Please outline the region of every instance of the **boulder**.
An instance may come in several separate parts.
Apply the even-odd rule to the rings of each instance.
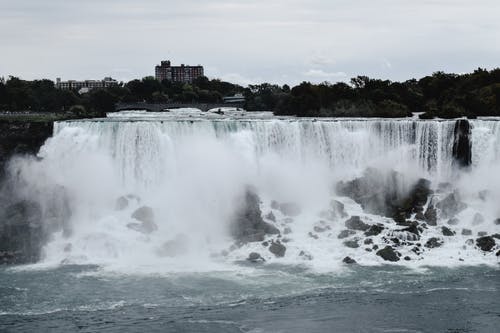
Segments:
[[[264,262],[265,260],[259,253],[255,252],[251,252],[246,260],[247,260],[253,263]]]
[[[188,250],[188,245],[189,241],[187,236],[183,234],[179,234],[172,240],[166,241],[161,247],[158,251],[158,254],[163,257],[174,257],[179,256],[185,254]]]
[[[115,206],[115,210],[117,211],[121,211],[127,208],[129,204],[129,203],[128,199],[124,196],[120,196],[116,201]]]
[[[496,244],[495,240],[493,237],[489,236],[482,236],[484,237],[477,238],[476,241],[476,245],[483,251],[491,251]]]
[[[458,192],[453,192],[440,201],[436,204],[436,208],[440,209],[441,215],[445,218],[451,218],[462,211],[467,208],[467,205],[461,201]]]
[[[278,241],[276,242],[273,241],[270,246],[269,249],[269,251],[275,255],[277,257],[284,257],[286,251],[286,247]]]
[[[446,236],[454,236],[455,234],[456,233],[447,227],[446,226],[442,226],[441,230],[443,235]]]
[[[373,243],[373,240],[370,238],[366,238],[368,239],[365,239],[363,243],[366,245],[369,245]]]
[[[260,199],[252,187],[247,187],[243,196],[241,204],[235,215],[230,227],[231,234],[236,240],[244,243],[251,242],[263,241],[266,234],[279,234],[279,230],[271,224],[264,221],[262,217],[260,206]]]
[[[464,229],[466,228],[462,229],[461,235],[468,236],[472,235],[472,230],[468,229]]]
[[[372,236],[379,235],[384,229],[384,227],[379,225],[372,225],[364,232],[365,236]]]
[[[348,215],[345,211],[345,205],[339,201],[335,200],[333,200],[330,202],[330,206],[334,216],[338,218],[344,218],[348,216]]]
[[[376,254],[377,255],[381,257],[386,261],[396,262],[400,260],[397,251],[395,251],[391,246],[387,246],[382,249],[377,251]]]
[[[282,214],[286,216],[293,217],[300,215],[301,211],[301,210],[298,204],[290,202],[286,203],[284,203],[280,204],[278,209]]]
[[[349,229],[363,231],[367,231],[370,227],[371,226],[363,222],[359,216],[352,216],[352,217],[345,221],[345,226]]]
[[[500,218],[498,218],[494,220],[494,224],[496,225],[500,225]]]
[[[343,239],[355,234],[357,233],[353,230],[342,230],[337,237],[339,239]]]
[[[136,210],[132,213],[131,217],[139,221],[144,222],[154,222],[154,213],[152,208],[148,206],[142,206]]]
[[[356,261],[348,256],[346,257],[342,260],[344,262],[342,263],[351,264],[356,264]]]
[[[479,231],[477,234],[479,237],[486,236],[488,233],[485,231]]]
[[[435,226],[437,225],[437,214],[436,210],[433,206],[429,206],[425,212],[424,215],[424,219],[428,225]]]
[[[432,237],[426,242],[425,247],[430,248],[436,248],[442,246],[443,242],[443,241],[435,237]]]
[[[130,223],[126,226],[131,229],[145,234],[149,234],[159,229],[154,221],[154,213],[152,208],[147,206],[143,206],[134,211],[131,217],[141,222],[139,223]]]
[[[459,219],[457,218],[452,218],[448,220],[447,223],[447,224],[452,225],[458,225],[459,223]]]
[[[343,242],[343,243],[346,247],[353,248],[357,248],[361,245],[359,245],[358,240],[354,239],[352,240],[348,240]]]
[[[272,221],[272,222],[276,222],[276,218],[272,211],[270,212],[266,215],[265,216],[266,219]]]

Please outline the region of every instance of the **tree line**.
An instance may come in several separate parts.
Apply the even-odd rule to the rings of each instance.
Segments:
[[[402,82],[396,82],[360,76],[351,79],[349,83],[342,82],[334,83],[325,82],[318,84],[305,82],[293,87],[265,83],[246,87],[216,79],[201,77],[190,83],[159,82],[153,76],[134,80],[111,87],[92,90],[81,95],[77,91],[57,89],[53,81],[44,79],[29,81],[14,77],[0,83],[0,111],[23,111],[75,113],[84,116],[101,116],[114,110],[115,104],[119,102],[137,102],[160,103],[164,102],[197,103],[221,103],[223,97],[240,93],[244,95],[246,100],[245,107],[248,111],[272,111],[277,115],[293,115],[301,117],[401,117],[411,116],[412,112],[421,112],[420,118],[443,118],[489,116],[500,116],[500,69],[487,70],[479,68],[472,73],[460,74],[437,72],[418,80],[413,79]]]

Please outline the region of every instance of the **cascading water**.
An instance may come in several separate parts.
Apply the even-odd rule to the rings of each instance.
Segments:
[[[107,265],[120,268],[136,268],[156,270],[195,270],[214,269],[246,258],[251,251],[258,252],[268,261],[294,264],[298,262],[320,268],[333,268],[347,255],[366,265],[384,262],[370,247],[363,246],[359,238],[355,246],[348,246],[337,236],[344,228],[345,217],[337,217],[325,222],[321,217],[333,198],[344,204],[348,216],[356,215],[373,224],[378,223],[388,230],[386,234],[375,235],[371,241],[383,246],[385,238],[402,233],[387,226],[395,223],[390,218],[365,212],[357,202],[334,193],[335,183],[359,177],[368,167],[387,172],[394,170],[404,178],[400,190],[404,192],[421,177],[430,179],[435,190],[439,183],[450,182],[459,191],[468,207],[459,213],[460,227],[488,233],[498,232],[499,226],[492,223],[500,214],[496,204],[500,195],[500,178],[491,173],[500,163],[500,121],[472,120],[472,171],[455,170],[452,153],[455,121],[306,119],[274,118],[266,114],[258,116],[204,116],[175,113],[171,115],[147,115],[143,113],[121,113],[105,119],[61,122],[55,124],[54,134],[40,150],[39,159],[17,158],[11,162],[10,171],[20,197],[40,202],[45,217],[55,198],[49,194],[63,191],[70,213],[63,227],[54,231],[44,249],[43,262],[54,264],[65,263],[86,263]],[[286,256],[277,258],[260,242],[235,245],[230,230],[245,188],[251,185],[260,197],[263,216],[272,211],[275,221],[267,220],[280,230],[280,243],[286,244]],[[417,256],[411,247],[399,251],[412,259],[408,264],[433,264],[488,263],[497,262],[493,254],[484,254],[464,244],[470,236],[458,234],[441,247]],[[157,230],[142,233],[133,214],[142,207],[152,207]],[[298,203],[300,213],[292,219],[273,207],[272,201]],[[422,231],[422,243],[436,235],[436,227]],[[484,224],[473,223],[473,215],[481,212]],[[277,235],[268,235],[267,243],[277,241]],[[425,207],[444,195],[438,192]],[[439,216],[438,227],[445,224],[446,218]],[[117,208],[117,198],[121,199],[122,207]]]

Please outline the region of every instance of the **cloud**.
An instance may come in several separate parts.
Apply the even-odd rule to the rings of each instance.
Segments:
[[[310,77],[315,79],[332,80],[341,80],[346,78],[347,74],[344,72],[326,72],[322,70],[318,69],[311,69],[303,73],[305,76]]]
[[[465,0],[360,0],[356,1],[334,0],[183,0],[106,0],[69,1],[65,0],[0,0],[0,76],[14,75],[29,79],[44,77],[87,78],[115,75],[118,80],[154,75],[154,65],[163,59],[171,59],[173,63],[201,64],[208,68],[218,68],[217,76],[242,83],[260,81],[295,84],[306,78],[313,80],[343,80],[339,67],[344,73],[399,80],[426,75],[439,70],[458,72],[471,71],[479,66],[489,68],[500,66],[500,44],[491,41],[500,40],[500,21],[497,17],[500,10],[500,0],[469,1]],[[127,68],[131,73],[113,71],[117,68]]]

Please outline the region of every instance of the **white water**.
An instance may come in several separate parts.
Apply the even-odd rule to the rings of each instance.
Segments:
[[[302,263],[318,269],[336,269],[346,254],[367,265],[382,263],[382,259],[362,247],[355,249],[346,248],[336,236],[343,228],[344,218],[330,223],[330,231],[319,235],[317,241],[308,235],[320,219],[319,213],[327,207],[332,197],[332,187],[338,180],[348,180],[360,175],[368,167],[399,171],[410,182],[422,176],[431,179],[434,186],[447,180],[457,185],[470,207],[459,215],[461,226],[477,231],[498,232],[492,221],[500,216],[497,203],[500,198],[500,176],[496,175],[500,162],[500,121],[473,120],[473,170],[465,175],[452,168],[453,121],[383,120],[352,120],[275,118],[266,113],[249,117],[240,112],[222,116],[204,116],[194,112],[166,114],[122,113],[104,120],[74,121],[56,123],[53,138],[48,140],[39,153],[41,160],[17,159],[12,162],[11,171],[18,181],[20,196],[34,199],[46,207],[50,204],[52,192],[65,188],[72,213],[69,223],[74,231],[69,237],[57,232],[44,250],[44,262],[48,264],[71,263],[91,263],[122,270],[143,271],[159,271],[228,269],[234,260],[244,260],[250,251],[257,251],[270,262],[293,264]],[[254,185],[261,198],[263,215],[270,212],[270,200],[299,202],[303,211],[290,226],[284,222],[285,217],[275,211],[277,226],[283,234],[285,226],[292,227],[285,258],[276,258],[258,242],[231,251],[225,256],[219,254],[234,242],[229,235],[229,224],[246,185]],[[443,247],[429,251],[411,261],[397,264],[418,265],[448,265],[493,263],[497,260],[493,254],[484,255],[472,246],[463,248],[467,237],[459,235],[448,240]],[[143,204],[153,208],[158,229],[148,236],[130,229],[126,225],[134,221],[130,214]],[[363,213],[361,207],[348,198],[336,198],[345,204],[348,215],[362,215],[366,221],[394,224],[389,219]],[[182,254],[173,258],[162,256],[162,246],[167,240],[182,239]],[[137,196],[124,211],[115,211],[116,198],[129,194]],[[476,212],[481,212],[487,222],[480,226],[472,226],[471,219]],[[490,190],[488,201],[478,200],[478,190]],[[433,228],[424,233],[422,241],[437,234]],[[311,254],[312,260],[304,260],[301,251]],[[373,237],[376,243],[383,244],[380,236]],[[414,255],[409,251],[402,250],[403,255]]]

